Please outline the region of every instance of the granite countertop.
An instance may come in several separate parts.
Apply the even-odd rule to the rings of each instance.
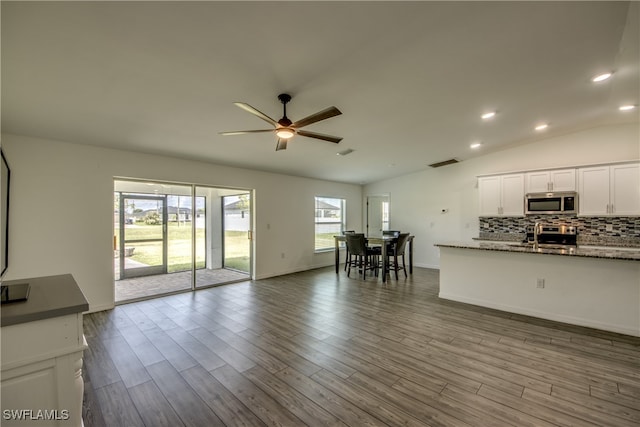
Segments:
[[[27,283],[31,285],[29,296],[26,301],[3,304],[0,313],[2,327],[83,312],[89,309],[88,302],[71,274],[60,275],[7,281],[2,282],[2,286],[23,283]]]
[[[535,248],[530,245],[525,245],[518,242],[510,241],[503,242],[497,241],[493,242],[485,241],[471,241],[467,242],[454,242],[438,243],[434,246],[443,247],[495,251],[519,253],[524,253],[569,256],[586,257],[606,259],[621,260],[640,261],[640,248],[632,248],[634,249],[593,246],[586,246],[580,245],[576,247],[560,248],[547,248],[543,247]]]
[[[603,246],[615,248],[635,248],[640,249],[640,238],[636,237],[617,237],[595,236],[591,236],[579,234],[577,237],[577,242],[578,246]],[[493,233],[480,232],[478,237],[472,240],[478,240],[502,242],[521,242],[525,240],[527,234],[521,233]]]

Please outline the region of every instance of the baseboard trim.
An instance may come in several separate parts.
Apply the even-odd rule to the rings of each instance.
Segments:
[[[465,297],[457,295],[440,292],[438,298],[479,306],[498,310],[510,313],[520,314],[568,324],[586,327],[633,336],[640,336],[640,331],[626,326],[593,321],[588,319],[574,317],[528,309],[524,307],[520,307],[500,304],[497,304],[491,301]]]
[[[110,304],[92,305],[89,306],[89,310],[86,312],[83,313],[86,314],[102,311],[111,310],[116,307],[115,306],[115,303]]]
[[[308,266],[294,269],[279,271],[281,272],[275,272],[266,274],[256,275],[255,280],[258,280],[271,278],[285,275],[290,274],[298,273],[302,272],[321,268],[325,268],[331,266],[333,267],[336,264],[332,263],[331,264],[312,266]]]

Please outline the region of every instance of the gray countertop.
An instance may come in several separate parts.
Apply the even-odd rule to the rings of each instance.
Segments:
[[[22,279],[2,282],[3,285],[8,285],[28,282],[31,286],[29,297],[26,301],[3,304],[0,310],[1,326],[8,326],[55,317],[87,311],[89,307],[88,302],[71,274]]]
[[[640,249],[625,249],[609,247],[581,246],[560,249],[550,248],[535,248],[515,242],[504,242],[472,241],[467,242],[448,242],[435,244],[434,246],[443,247],[495,251],[519,253],[524,253],[554,255],[564,256],[585,257],[607,259],[619,260],[640,261]]]

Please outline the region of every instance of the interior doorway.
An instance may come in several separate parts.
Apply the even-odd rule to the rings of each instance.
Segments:
[[[389,230],[389,195],[371,195],[366,197],[366,235],[369,237],[381,237],[384,231]]]
[[[252,272],[252,191],[171,183],[117,179],[114,182],[114,282],[116,303],[128,302],[178,292],[250,279]]]

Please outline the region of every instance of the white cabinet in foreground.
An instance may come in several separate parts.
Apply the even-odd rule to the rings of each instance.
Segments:
[[[82,426],[82,408],[84,384],[82,375],[83,351],[87,347],[83,332],[83,311],[88,310],[88,303],[71,275],[63,275],[29,279],[2,283],[9,286],[15,282],[29,282],[32,290],[27,301],[3,305],[1,313],[2,320],[1,337],[1,386],[2,426],[22,426],[26,427],[41,426]]]

